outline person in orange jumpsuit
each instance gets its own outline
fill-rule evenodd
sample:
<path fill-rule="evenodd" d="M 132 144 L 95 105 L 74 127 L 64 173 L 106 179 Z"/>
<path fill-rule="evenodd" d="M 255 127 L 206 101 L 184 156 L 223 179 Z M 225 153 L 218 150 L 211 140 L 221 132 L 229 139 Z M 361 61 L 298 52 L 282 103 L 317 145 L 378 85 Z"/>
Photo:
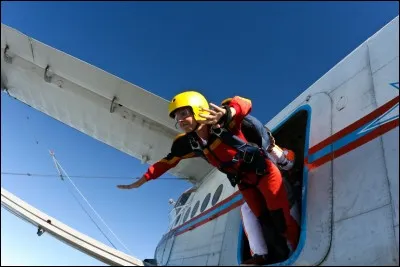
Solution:
<path fill-rule="evenodd" d="M 249 243 L 250 251 L 252 258 L 243 260 L 242 264 L 247 265 L 255 264 L 262 265 L 282 261 L 286 259 L 292 251 L 291 244 L 285 244 L 281 238 L 277 238 L 274 232 L 265 220 L 269 219 L 267 214 L 261 218 L 254 215 L 246 202 L 241 207 L 241 217 L 243 225 L 243 229 L 247 237 Z M 288 171 L 293 167 L 295 159 L 295 155 L 293 151 L 277 146 L 270 130 L 266 127 L 256 118 L 249 114 L 242 120 L 241 129 L 247 141 L 254 143 L 259 147 L 263 149 L 270 160 L 276 164 L 280 170 Z M 296 216 L 296 208 L 294 205 L 290 210 L 292 215 L 298 224 L 298 219 Z M 291 188 L 289 182 L 283 177 L 284 184 L 287 190 Z M 221 106 L 229 104 L 231 97 L 222 101 Z M 289 203 L 294 200 L 289 198 Z M 289 250 L 285 249 L 287 245 Z"/>
<path fill-rule="evenodd" d="M 241 124 L 245 116 L 250 113 L 252 105 L 250 100 L 237 96 L 233 97 L 227 106 L 220 107 L 208 102 L 199 92 L 188 91 L 176 95 L 169 104 L 169 116 L 175 119 L 177 123 L 185 133 L 176 137 L 172 144 L 171 151 L 167 156 L 150 166 L 145 174 L 137 181 L 129 185 L 119 185 L 118 188 L 123 189 L 137 188 L 149 181 L 157 178 L 175 166 L 183 159 L 195 157 L 202 157 L 210 164 L 226 174 L 232 186 L 237 185 L 244 199 L 256 217 L 261 217 L 266 206 L 276 230 L 289 241 L 294 250 L 297 246 L 299 235 L 299 227 L 291 214 L 286 190 L 283 184 L 281 173 L 278 168 L 264 153 L 258 146 L 248 143 L 241 129 Z"/>

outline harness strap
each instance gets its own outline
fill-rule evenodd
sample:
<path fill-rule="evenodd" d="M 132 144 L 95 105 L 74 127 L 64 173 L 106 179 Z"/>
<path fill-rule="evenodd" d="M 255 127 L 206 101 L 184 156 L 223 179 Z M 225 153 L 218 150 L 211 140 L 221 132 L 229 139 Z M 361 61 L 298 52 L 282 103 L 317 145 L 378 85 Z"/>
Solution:
<path fill-rule="evenodd" d="M 253 144 L 247 143 L 235 135 L 225 128 L 211 128 L 211 133 L 221 139 L 223 143 L 235 148 L 238 151 L 232 161 L 225 162 L 221 161 L 213 151 L 209 148 L 208 143 L 205 147 L 196 139 L 193 133 L 188 134 L 189 141 L 192 149 L 195 154 L 203 158 L 208 162 L 209 162 L 203 151 L 207 147 L 211 155 L 215 158 L 219 165 L 218 169 L 222 172 L 226 174 L 233 188 L 237 184 L 245 184 L 241 180 L 243 173 L 251 170 L 255 171 L 257 176 L 260 177 L 266 174 L 266 165 L 265 161 L 266 155 L 264 150 Z M 239 162 L 240 169 L 233 172 L 230 168 L 231 166 Z M 248 186 L 257 186 L 258 182 L 257 184 Z"/>
<path fill-rule="evenodd" d="M 258 176 L 264 175 L 266 167 L 265 162 L 266 155 L 265 150 L 261 148 L 254 144 L 248 143 L 238 137 L 228 130 L 224 128 L 211 128 L 211 132 L 215 135 L 219 137 L 224 143 L 237 149 L 238 151 L 233 160 L 234 164 L 235 163 L 241 160 L 245 163 L 240 165 L 244 167 L 249 170 L 253 168 Z"/>
<path fill-rule="evenodd" d="M 195 154 L 196 155 L 203 158 L 204 159 L 208 162 L 209 162 L 203 151 L 203 149 L 199 142 L 197 141 L 193 135 L 193 133 L 188 133 L 190 134 L 187 134 L 192 150 Z"/>
<path fill-rule="evenodd" d="M 220 167 L 217 168 L 221 170 L 222 168 L 221 166 L 225 166 L 226 163 L 220 160 L 217 156 L 210 148 L 208 144 L 204 145 L 200 144 L 193 134 L 194 133 L 189 133 L 191 134 L 188 134 L 190 144 L 195 154 L 203 158 L 208 162 L 210 162 L 209 161 L 205 155 L 204 153 L 204 149 L 207 148 L 212 156 L 214 157 L 219 164 L 220 166 Z"/>

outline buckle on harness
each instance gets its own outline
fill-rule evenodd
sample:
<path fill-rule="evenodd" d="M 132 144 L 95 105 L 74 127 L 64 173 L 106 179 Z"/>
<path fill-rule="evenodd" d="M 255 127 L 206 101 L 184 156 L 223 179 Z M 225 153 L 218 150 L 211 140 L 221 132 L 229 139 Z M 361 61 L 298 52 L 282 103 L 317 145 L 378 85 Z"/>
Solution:
<path fill-rule="evenodd" d="M 189 142 L 191 146 L 191 147 L 193 150 L 197 150 L 201 149 L 200 146 L 200 144 L 191 136 L 189 136 Z"/>
<path fill-rule="evenodd" d="M 251 163 L 253 161 L 255 153 L 253 152 L 248 153 L 246 148 L 242 157 L 242 158 L 245 163 Z"/>
<path fill-rule="evenodd" d="M 238 175 L 238 174 L 227 173 L 227 177 L 232 187 L 235 187 L 236 185 L 241 183 L 241 180 L 239 176 Z"/>
<path fill-rule="evenodd" d="M 211 127 L 211 132 L 220 138 L 222 138 L 221 136 L 224 131 L 226 131 L 225 129 L 221 128 L 219 128 Z"/>

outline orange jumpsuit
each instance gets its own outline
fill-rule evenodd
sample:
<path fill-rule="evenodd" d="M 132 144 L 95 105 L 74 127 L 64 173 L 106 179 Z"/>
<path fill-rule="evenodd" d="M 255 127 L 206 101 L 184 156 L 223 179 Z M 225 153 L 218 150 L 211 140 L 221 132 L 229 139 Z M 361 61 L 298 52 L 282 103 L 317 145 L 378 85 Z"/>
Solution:
<path fill-rule="evenodd" d="M 241 181 L 238 185 L 238 187 L 248 205 L 256 217 L 261 217 L 263 210 L 265 205 L 273 216 L 275 225 L 290 243 L 294 250 L 297 246 L 299 235 L 299 228 L 295 220 L 290 214 L 290 209 L 286 191 L 282 181 L 282 177 L 280 171 L 270 160 L 266 158 L 266 174 L 262 176 L 257 176 L 255 172 L 251 170 L 241 174 Z M 148 180 L 155 179 L 177 165 L 182 159 L 195 157 L 199 157 L 192 148 L 188 134 L 182 134 L 177 137 L 172 144 L 171 151 L 167 156 L 150 166 L 144 176 Z M 222 142 L 221 138 L 211 133 L 207 144 L 202 149 L 203 153 L 209 163 L 224 172 L 234 172 L 239 170 L 241 162 L 237 162 L 231 165 L 227 168 L 221 169 L 221 163 L 231 162 L 237 153 L 237 149 Z M 241 139 L 247 142 L 241 130 L 241 123 L 246 115 L 250 113 L 251 109 L 251 101 L 237 96 L 235 96 L 228 105 L 236 110 L 236 114 L 232 119 L 228 126 L 230 131 Z M 198 143 L 203 144 L 200 139 L 195 133 L 194 137 Z"/>

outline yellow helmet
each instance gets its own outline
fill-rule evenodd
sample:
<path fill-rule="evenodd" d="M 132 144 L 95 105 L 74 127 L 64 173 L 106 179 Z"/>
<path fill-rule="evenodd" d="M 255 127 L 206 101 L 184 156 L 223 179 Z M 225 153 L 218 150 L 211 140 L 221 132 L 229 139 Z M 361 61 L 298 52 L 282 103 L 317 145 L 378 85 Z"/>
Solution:
<path fill-rule="evenodd" d="M 187 91 L 179 94 L 174 97 L 170 103 L 168 108 L 169 116 L 174 119 L 174 112 L 178 109 L 184 107 L 191 107 L 194 114 L 194 116 L 195 120 L 200 121 L 205 119 L 201 117 L 198 115 L 201 113 L 205 115 L 210 113 L 205 111 L 200 112 L 200 107 L 209 109 L 209 106 L 207 101 L 203 95 L 197 92 L 193 91 Z"/>

